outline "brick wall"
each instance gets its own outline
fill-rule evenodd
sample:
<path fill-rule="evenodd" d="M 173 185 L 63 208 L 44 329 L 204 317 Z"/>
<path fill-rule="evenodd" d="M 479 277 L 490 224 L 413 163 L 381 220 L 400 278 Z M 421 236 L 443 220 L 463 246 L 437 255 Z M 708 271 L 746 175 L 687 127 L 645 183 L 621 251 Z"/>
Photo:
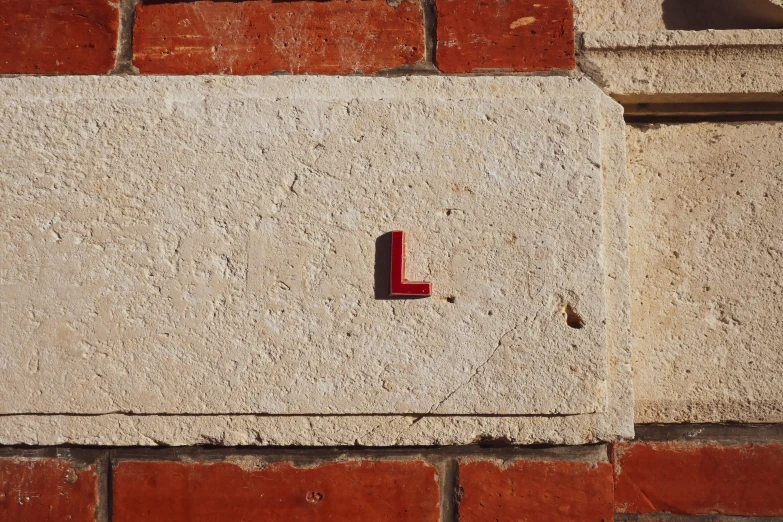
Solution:
<path fill-rule="evenodd" d="M 483 73 L 570 70 L 575 68 L 573 11 L 570 0 L 327 0 L 180 1 L 158 0 L 113 2 L 109 0 L 4 0 L 0 12 L 0 74 L 105 74 L 115 72 L 151 74 L 374 74 L 384 72 Z"/>
<path fill-rule="evenodd" d="M 189 522 L 258 520 L 271 521 L 399 521 L 424 522 L 553 521 L 702 521 L 780 520 L 783 515 L 783 431 L 779 426 L 729 427 L 704 426 L 640 427 L 639 440 L 610 446 L 600 445 L 565 448 L 467 447 L 416 449 L 228 449 L 206 448 L 132 449 L 3 449 L 0 454 L 0 521 L 51 520 L 132 522 L 139 521 Z"/>

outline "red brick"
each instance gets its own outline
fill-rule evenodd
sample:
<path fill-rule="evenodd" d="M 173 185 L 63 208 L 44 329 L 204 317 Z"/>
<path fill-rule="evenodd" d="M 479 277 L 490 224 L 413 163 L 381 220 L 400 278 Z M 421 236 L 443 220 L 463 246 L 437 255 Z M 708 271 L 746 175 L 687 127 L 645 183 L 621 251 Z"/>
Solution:
<path fill-rule="evenodd" d="M 397 8 L 390 7 L 385 0 L 350 0 L 274 2 L 270 0 L 257 0 L 245 2 L 217 2 L 205 1 L 137 6 L 133 46 L 134 54 L 133 64 L 143 73 L 199 74 L 212 73 L 241 74 L 266 74 L 276 71 L 317 74 L 373 73 L 383 69 L 422 62 L 424 58 L 424 33 L 423 14 L 419 3 L 406 0 Z"/>
<path fill-rule="evenodd" d="M 760 445 L 722 446 L 714 444 L 654 443 L 628 443 L 615 445 L 615 490 L 618 512 L 637 513 L 670 512 L 680 514 L 705 514 L 716 513 L 728 515 L 766 516 L 783 516 L 783 445 Z"/>
<path fill-rule="evenodd" d="M 118 7 L 107 0 L 1 0 L 0 5 L 0 73 L 75 74 L 101 74 L 109 72 L 115 66 L 119 19 Z"/>
<path fill-rule="evenodd" d="M 446 73 L 460 73 L 502 71 L 528 72 L 558 69 L 569 70 L 575 68 L 573 9 L 570 0 L 436 0 L 437 14 L 437 40 L 436 63 L 439 70 Z"/>
<path fill-rule="evenodd" d="M 173 462 L 121 462 L 113 472 L 113 522 L 204 522 L 249 520 L 289 522 L 293 520 L 355 522 L 385 521 L 434 522 L 439 521 L 439 490 L 435 468 L 425 463 L 416 461 L 398 462 L 355 462 L 327 463 L 315 467 L 299 468 L 283 463 L 248 469 L 230 463 L 188 464 Z"/>
<path fill-rule="evenodd" d="M 84 469 L 77 468 L 65 461 L 57 459 L 0 459 L 0 521 L 49 521 L 94 522 L 96 505 L 98 501 L 98 482 L 94 466 Z"/>
<path fill-rule="evenodd" d="M 609 463 L 590 464 L 585 462 L 531 461 L 520 460 L 504 468 L 492 462 L 482 461 L 467 463 L 459 467 L 459 483 L 462 493 L 459 509 L 459 522 L 513 522 L 525 520 L 545 520 L 549 522 L 610 522 L 613 518 L 612 485 L 612 469 Z"/>

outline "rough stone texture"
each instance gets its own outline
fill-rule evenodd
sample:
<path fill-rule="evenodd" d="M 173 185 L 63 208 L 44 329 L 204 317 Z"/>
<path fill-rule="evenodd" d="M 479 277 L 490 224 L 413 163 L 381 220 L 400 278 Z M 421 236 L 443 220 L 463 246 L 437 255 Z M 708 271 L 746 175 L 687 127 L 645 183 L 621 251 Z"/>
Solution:
<path fill-rule="evenodd" d="M 602 95 L 587 82 L 567 80 L 299 80 L 287 78 L 264 82 L 168 79 L 7 81 L 2 108 L 5 125 L 3 184 L 6 222 L 3 279 L 3 319 L 19 326 L 5 341 L 3 411 L 94 413 L 128 410 L 137 412 L 408 413 L 591 413 L 604 410 L 606 387 L 606 343 L 603 281 L 599 104 Z M 435 299 L 387 302 L 373 298 L 376 237 L 393 228 L 408 230 L 412 239 L 409 274 L 424 274 L 437 283 Z M 585 328 L 570 327 L 562 311 L 568 306 L 581 316 Z M 505 89 L 489 100 L 482 85 Z M 418 88 L 427 101 L 406 100 Z M 36 135 L 44 120 L 51 131 Z"/>
<path fill-rule="evenodd" d="M 588 32 L 583 34 L 579 62 L 581 69 L 591 76 L 609 94 L 625 103 L 645 101 L 779 101 L 783 96 L 783 77 L 779 73 L 779 65 L 783 59 L 783 30 L 753 30 L 749 31 L 709 31 L 705 32 L 669 31 L 650 33 L 618 32 Z"/>
<path fill-rule="evenodd" d="M 65 460 L 53 458 L 28 459 L 22 458 L 0 458 L 0 521 L 50 521 L 95 522 L 95 512 L 98 501 L 98 481 L 94 466 L 82 469 Z"/>
<path fill-rule="evenodd" d="M 184 413 L 581 413 L 606 412 L 581 418 L 512 419 L 501 422 L 502 432 L 484 431 L 494 421 L 456 420 L 444 436 L 513 435 L 522 440 L 605 440 L 630 434 L 632 409 L 628 365 L 624 199 L 620 190 L 601 193 L 601 174 L 620 187 L 624 180 L 620 108 L 587 82 L 560 78 L 405 79 L 171 78 L 51 79 L 11 79 L 2 82 L 5 139 L 3 179 L 6 247 L 1 266 L 3 319 L 19 325 L 3 342 L 1 404 L 3 413 L 109 413 L 117 411 Z M 375 238 L 396 227 L 410 232 L 409 275 L 434 280 L 436 297 L 412 302 L 373 299 Z M 163 432 L 179 441 L 200 436 L 187 428 L 181 433 L 165 426 L 182 418 L 159 418 L 152 433 L 132 426 L 115 436 L 123 441 Z M 385 441 L 434 436 L 434 425 L 400 431 L 373 418 Z M 93 436 L 98 418 L 68 420 L 58 437 Z M 570 328 L 562 312 L 567 300 L 586 325 L 581 329 Z M 262 418 L 261 442 L 273 421 Z M 31 420 L 5 418 L 9 426 Z M 404 417 L 388 422 L 411 425 Z"/>
<path fill-rule="evenodd" d="M 125 461 L 117 465 L 113 473 L 113 522 L 210 522 L 218 520 L 243 520 L 288 521 L 292 520 L 362 522 L 378 521 L 401 522 L 436 522 L 440 519 L 439 506 L 439 487 L 435 467 L 420 461 L 372 461 L 327 463 L 305 468 L 298 468 L 286 463 L 269 464 L 246 459 L 241 464 L 221 462 L 210 463 L 144 462 Z"/>
<path fill-rule="evenodd" d="M 436 0 L 437 32 L 436 65 L 441 72 L 452 73 L 512 71 L 522 72 L 558 69 L 566 70 L 575 69 L 573 11 L 570 0 L 516 0 L 511 2 L 504 0 Z"/>
<path fill-rule="evenodd" d="M 590 31 L 635 31 L 640 32 L 665 30 L 666 26 L 663 20 L 662 0 L 573 0 L 574 10 L 575 28 L 577 32 Z"/>
<path fill-rule="evenodd" d="M 453 445 L 499 440 L 519 444 L 582 444 L 633 436 L 633 425 L 624 422 L 633 415 L 632 411 L 625 413 L 561 416 L 547 418 L 529 417 L 501 417 L 363 416 L 140 416 L 117 414 L 91 416 L 55 415 L 43 416 L 13 415 L 0 417 L 0 444 L 31 444 L 40 445 L 73 444 L 120 446 L 195 445 L 245 446 L 249 445 L 288 446 L 308 445 L 331 446 L 346 444 L 378 446 Z"/>
<path fill-rule="evenodd" d="M 553 522 L 603 522 L 614 518 L 612 465 L 605 462 L 592 463 L 584 462 L 540 461 L 519 460 L 512 463 L 505 463 L 479 460 L 460 464 L 459 469 L 459 484 L 461 495 L 459 506 L 459 521 L 464 522 L 479 522 L 509 520 L 545 520 Z"/>
<path fill-rule="evenodd" d="M 262 0 L 243 2 L 220 2 L 204 1 L 138 5 L 133 40 L 133 63 L 142 73 L 167 74 L 267 74 L 277 71 L 296 73 L 324 74 L 373 73 L 383 69 L 423 63 L 425 51 L 423 14 L 419 2 L 404 0 L 395 8 L 384 0 L 355 1 L 351 0 L 335 0 L 327 2 L 277 2 Z"/>
<path fill-rule="evenodd" d="M 576 31 L 623 31 L 646 32 L 669 30 L 748 29 L 783 28 L 783 2 L 779 0 L 574 0 Z"/>
<path fill-rule="evenodd" d="M 615 445 L 615 501 L 618 512 L 640 513 L 667 512 L 681 514 L 717 514 L 763 516 L 783 516 L 783 444 L 727 446 L 675 442 L 671 443 L 632 443 Z"/>
<path fill-rule="evenodd" d="M 778 307 L 783 291 L 783 162 L 779 151 L 783 136 L 783 123 L 727 124 L 709 123 L 629 128 L 628 147 L 631 178 L 630 200 L 632 316 L 637 422 L 783 422 L 783 318 Z"/>
<path fill-rule="evenodd" d="M 105 74 L 114 67 L 118 34 L 119 13 L 117 4 L 104 0 L 3 0 L 0 10 L 0 74 L 26 73 L 47 74 Z"/>

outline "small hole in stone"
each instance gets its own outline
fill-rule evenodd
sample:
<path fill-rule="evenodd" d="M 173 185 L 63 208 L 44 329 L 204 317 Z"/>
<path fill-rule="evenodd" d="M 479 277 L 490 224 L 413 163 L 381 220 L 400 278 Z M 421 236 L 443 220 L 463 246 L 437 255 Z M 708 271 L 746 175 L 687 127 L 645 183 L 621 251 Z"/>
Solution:
<path fill-rule="evenodd" d="M 449 216 L 452 214 L 452 210 L 451 209 L 447 209 L 445 213 L 448 217 Z"/>
<path fill-rule="evenodd" d="M 493 315 L 493 311 L 488 311 L 488 315 L 491 316 Z"/>
<path fill-rule="evenodd" d="M 455 303 L 456 299 L 456 297 L 454 296 L 450 296 L 446 298 L 446 300 L 447 302 L 452 304 Z"/>
<path fill-rule="evenodd" d="M 566 324 L 570 327 L 576 329 L 581 329 L 586 325 L 581 317 L 573 308 L 570 303 L 566 303 L 563 309 L 563 314 L 566 319 Z"/>
<path fill-rule="evenodd" d="M 311 503 L 319 503 L 323 498 L 323 494 L 319 492 L 311 492 L 306 495 L 306 500 Z"/>

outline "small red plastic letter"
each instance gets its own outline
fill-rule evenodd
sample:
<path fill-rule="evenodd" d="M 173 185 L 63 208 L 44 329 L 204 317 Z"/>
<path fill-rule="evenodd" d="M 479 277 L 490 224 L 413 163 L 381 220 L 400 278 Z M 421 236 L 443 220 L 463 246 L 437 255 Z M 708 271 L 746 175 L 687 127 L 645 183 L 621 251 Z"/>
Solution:
<path fill-rule="evenodd" d="M 391 283 L 390 287 L 391 291 L 391 296 L 406 296 L 427 297 L 431 296 L 431 283 L 427 282 L 410 282 L 405 279 L 405 264 L 406 242 L 405 232 L 401 231 L 393 231 L 391 234 Z"/>

